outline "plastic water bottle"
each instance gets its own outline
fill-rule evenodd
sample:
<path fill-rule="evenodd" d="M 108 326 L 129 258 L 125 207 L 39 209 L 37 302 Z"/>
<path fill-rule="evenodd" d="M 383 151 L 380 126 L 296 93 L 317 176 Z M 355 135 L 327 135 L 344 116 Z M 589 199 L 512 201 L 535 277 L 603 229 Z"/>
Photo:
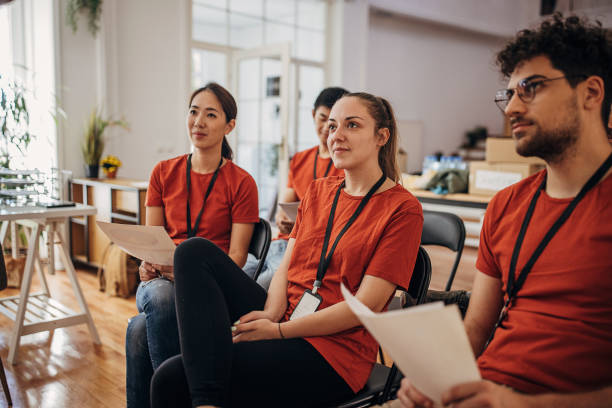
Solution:
<path fill-rule="evenodd" d="M 422 172 L 424 174 L 429 170 L 434 168 L 437 162 L 436 157 L 436 156 L 431 155 L 424 157 Z"/>
<path fill-rule="evenodd" d="M 440 171 L 446 170 L 450 168 L 451 168 L 451 157 L 447 156 L 442 156 L 440 160 Z"/>
<path fill-rule="evenodd" d="M 452 157 L 451 168 L 459 170 L 467 170 L 467 163 L 463 161 L 461 157 L 457 156 L 453 156 L 455 157 Z"/>

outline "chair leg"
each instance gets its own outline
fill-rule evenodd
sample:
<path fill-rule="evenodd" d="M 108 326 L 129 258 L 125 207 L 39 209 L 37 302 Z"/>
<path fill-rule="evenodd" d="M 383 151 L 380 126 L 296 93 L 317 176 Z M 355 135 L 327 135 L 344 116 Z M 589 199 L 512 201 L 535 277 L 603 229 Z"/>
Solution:
<path fill-rule="evenodd" d="M 381 347 L 379 345 L 379 355 L 380 361 L 382 365 L 386 365 L 385 361 L 384 354 Z"/>
<path fill-rule="evenodd" d="M 0 381 L 7 400 L 8 406 L 12 406 L 12 401 L 5 373 L 3 364 L 1 358 L 0 359 Z"/>

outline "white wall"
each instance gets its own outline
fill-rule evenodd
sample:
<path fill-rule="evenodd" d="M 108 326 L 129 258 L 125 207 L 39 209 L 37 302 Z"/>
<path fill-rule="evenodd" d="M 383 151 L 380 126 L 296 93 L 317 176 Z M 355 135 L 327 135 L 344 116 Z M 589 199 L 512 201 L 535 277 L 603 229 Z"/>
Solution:
<path fill-rule="evenodd" d="M 397 14 L 414 17 L 431 22 L 435 22 L 485 34 L 508 37 L 513 36 L 518 29 L 522 28 L 538 16 L 540 2 L 532 0 L 438 0 L 369 0 L 370 6 Z"/>
<path fill-rule="evenodd" d="M 57 2 L 58 6 L 56 14 L 59 19 L 57 53 L 56 57 L 60 61 L 56 65 L 60 67 L 57 80 L 57 91 L 60 105 L 67 115 L 67 119 L 60 122 L 58 134 L 58 161 L 61 168 L 73 171 L 76 177 L 84 175 L 84 163 L 80 149 L 82 136 L 87 118 L 89 114 L 98 101 L 96 86 L 97 82 L 98 69 L 96 50 L 96 42 L 87 31 L 85 18 L 81 17 L 79 23 L 79 30 L 74 36 L 71 28 L 66 25 L 65 11 L 66 1 Z"/>
<path fill-rule="evenodd" d="M 86 29 L 86 19 L 82 16 L 76 36 L 65 24 L 65 2 L 61 1 L 60 20 L 60 57 L 62 93 L 62 104 L 69 118 L 63 126 L 60 160 L 64 168 L 72 170 L 77 177 L 85 175 L 80 147 L 85 121 L 95 105 L 101 103 L 107 113 L 116 117 L 123 116 L 130 124 L 130 132 L 119 129 L 109 129 L 105 154 L 117 155 L 123 163 L 120 173 L 121 177 L 148 179 L 151 169 L 157 161 L 186 152 L 188 145 L 184 121 L 189 90 L 189 32 L 187 1 L 141 0 L 106 0 L 103 5 L 102 28 L 95 40 Z"/>
<path fill-rule="evenodd" d="M 494 93 L 503 84 L 494 63 L 494 53 L 503 45 L 503 39 L 497 37 L 406 17 L 383 16 L 372 12 L 370 16 L 367 68 L 367 90 L 389 99 L 399 120 L 419 120 L 423 122 L 422 154 L 430 154 L 437 150 L 450 154 L 463 142 L 464 132 L 478 125 L 486 126 L 493 135 L 502 131 L 503 117 L 493 102 Z"/>

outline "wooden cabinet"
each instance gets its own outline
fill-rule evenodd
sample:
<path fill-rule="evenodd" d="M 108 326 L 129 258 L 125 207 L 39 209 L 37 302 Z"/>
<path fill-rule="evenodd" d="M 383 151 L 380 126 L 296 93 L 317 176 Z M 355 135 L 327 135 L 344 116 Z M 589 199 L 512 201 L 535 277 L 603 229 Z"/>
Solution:
<path fill-rule="evenodd" d="M 98 210 L 97 215 L 77 218 L 71 218 L 69 233 L 71 238 L 71 253 L 73 260 L 97 267 L 101 264 L 104 253 L 110 241 L 94 222 L 98 220 L 106 222 L 138 224 L 145 224 L 145 204 L 146 192 L 148 183 L 144 181 L 125 179 L 73 179 L 70 183 L 70 196 L 72 201 L 95 206 Z"/>
<path fill-rule="evenodd" d="M 466 230 L 466 234 L 465 245 L 477 248 L 479 244 L 479 237 L 485 212 L 489 201 L 492 197 L 481 196 L 470 194 L 450 194 L 442 196 L 435 194 L 430 191 L 411 189 L 411 193 L 416 196 L 421 203 L 424 210 L 439 211 L 447 212 L 455 214 L 461 218 L 464 222 Z"/>

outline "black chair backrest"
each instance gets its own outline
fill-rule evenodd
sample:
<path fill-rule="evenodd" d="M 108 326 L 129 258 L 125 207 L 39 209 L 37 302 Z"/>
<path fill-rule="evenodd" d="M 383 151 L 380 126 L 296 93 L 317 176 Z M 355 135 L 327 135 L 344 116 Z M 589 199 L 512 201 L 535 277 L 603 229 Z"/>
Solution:
<path fill-rule="evenodd" d="M 456 215 L 451 213 L 432 211 L 423 211 L 424 219 L 421 241 L 421 245 L 436 245 L 443 246 L 451 250 L 456 252 L 456 258 L 448 280 L 446 286 L 445 290 L 450 290 L 452 285 L 462 253 L 464 247 L 466 234 L 464 222 Z"/>
<path fill-rule="evenodd" d="M 419 247 L 417 257 L 407 293 L 416 301 L 416 304 L 422 304 L 425 300 L 431 279 L 432 272 L 431 261 L 426 251 L 423 247 Z"/>
<path fill-rule="evenodd" d="M 255 226 L 249 248 L 248 252 L 253 255 L 259 260 L 257 268 L 253 277 L 255 281 L 262 270 L 264 262 L 268 252 L 271 240 L 271 227 L 268 221 L 262 218 L 259 221 Z"/>
<path fill-rule="evenodd" d="M 3 254 L 3 249 L 1 243 L 0 245 L 0 290 L 3 290 L 7 288 L 8 279 L 7 274 L 6 267 Z"/>
<path fill-rule="evenodd" d="M 456 252 L 462 250 L 465 239 L 465 227 L 463 222 L 457 215 L 450 213 L 434 211 L 428 211 L 423 211 L 424 218 L 423 229 L 421 240 L 421 245 L 438 245 L 446 247 Z"/>

